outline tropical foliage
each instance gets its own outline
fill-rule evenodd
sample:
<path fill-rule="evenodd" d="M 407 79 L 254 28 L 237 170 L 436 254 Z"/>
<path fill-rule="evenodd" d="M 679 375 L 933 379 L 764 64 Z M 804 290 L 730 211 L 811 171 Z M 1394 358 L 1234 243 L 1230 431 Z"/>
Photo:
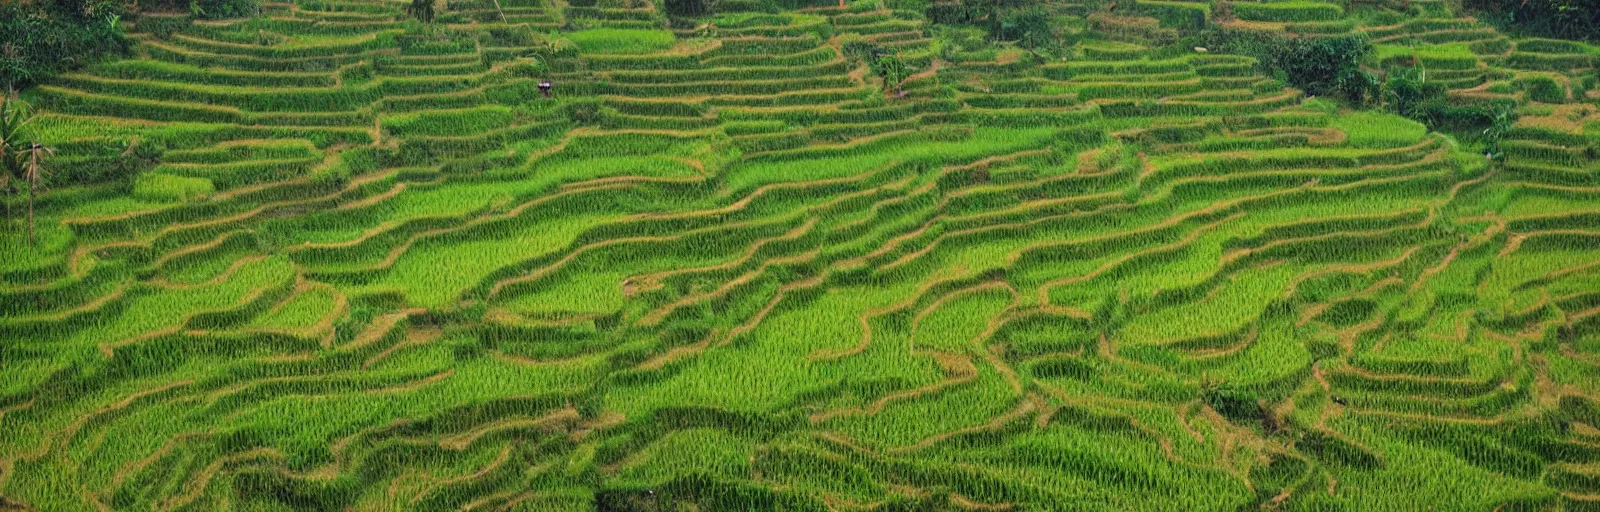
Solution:
<path fill-rule="evenodd" d="M 117 56 L 127 51 L 127 43 L 121 33 L 121 18 L 127 14 L 124 4 L 113 0 L 42 0 L 0 2 L 0 92 L 19 89 L 63 71 L 73 69 L 98 59 Z"/>

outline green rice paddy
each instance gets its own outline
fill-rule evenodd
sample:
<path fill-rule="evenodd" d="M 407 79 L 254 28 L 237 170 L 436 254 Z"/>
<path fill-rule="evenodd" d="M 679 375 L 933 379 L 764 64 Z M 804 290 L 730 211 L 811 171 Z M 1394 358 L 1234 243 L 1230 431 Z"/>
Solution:
<path fill-rule="evenodd" d="M 260 17 L 225 22 L 151 16 L 131 22 L 134 55 L 65 75 L 23 93 L 40 112 L 30 135 L 57 148 L 55 184 L 37 200 L 38 244 L 29 244 L 15 198 L 0 249 L 0 510 L 840 510 L 1600 510 L 1600 89 L 1595 86 L 1600 50 L 1577 42 L 1510 39 L 1438 2 L 1238 2 L 1219 20 L 1210 5 L 1137 1 L 1103 13 L 1072 2 L 1047 5 L 1087 19 L 1072 52 L 1041 63 L 1015 50 L 962 52 L 944 48 L 922 13 L 863 2 L 722 3 L 722 12 L 684 27 L 647 1 L 445 0 L 433 27 L 407 19 L 403 1 L 300 0 L 266 4 Z M 1192 10 L 1209 23 L 1307 36 L 1364 34 L 1377 45 L 1373 66 L 1424 65 L 1456 105 L 1510 105 L 1521 114 L 1492 161 L 1478 145 L 1383 111 L 1355 111 L 1286 86 L 1246 57 L 1198 51 L 1171 43 Z M 912 70 L 901 97 L 843 47 L 848 38 L 898 52 Z"/>

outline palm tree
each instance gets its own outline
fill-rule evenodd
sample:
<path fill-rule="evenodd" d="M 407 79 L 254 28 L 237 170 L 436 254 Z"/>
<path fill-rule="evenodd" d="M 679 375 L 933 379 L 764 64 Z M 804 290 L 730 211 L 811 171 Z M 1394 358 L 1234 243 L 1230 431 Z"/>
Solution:
<path fill-rule="evenodd" d="M 0 99 L 0 189 L 10 194 L 16 192 L 13 181 L 20 178 L 21 170 L 22 136 L 21 129 L 27 118 L 26 104 L 16 99 L 14 92 L 6 97 Z M 10 204 L 9 199 L 6 203 L 6 219 L 10 219 Z"/>
<path fill-rule="evenodd" d="M 24 170 L 23 181 L 28 184 L 28 231 L 30 245 L 36 245 L 34 211 L 33 205 L 36 192 L 42 184 L 44 175 L 43 163 L 49 157 L 54 155 L 54 150 L 36 142 L 30 146 L 28 152 L 27 163 Z"/>

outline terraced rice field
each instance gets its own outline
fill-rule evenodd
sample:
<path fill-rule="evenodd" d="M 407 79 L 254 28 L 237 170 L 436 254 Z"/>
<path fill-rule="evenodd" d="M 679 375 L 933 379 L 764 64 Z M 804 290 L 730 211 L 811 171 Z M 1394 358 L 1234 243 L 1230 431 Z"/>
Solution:
<path fill-rule="evenodd" d="M 39 246 L 10 230 L 0 240 L 0 510 L 326 510 L 1586 510 L 1600 507 L 1600 120 L 1593 77 L 1600 50 L 1574 42 L 1509 39 L 1430 0 L 1388 6 L 1412 21 L 1370 26 L 1329 2 L 1233 3 L 1227 24 L 1315 35 L 1367 33 L 1385 60 L 1423 62 L 1461 104 L 1503 102 L 1522 112 L 1497 162 L 1391 113 L 1342 113 L 1259 72 L 1251 59 L 1170 46 L 1171 24 L 1213 14 L 1208 3 L 1139 0 L 1114 12 L 1083 12 L 1086 36 L 1070 59 L 1034 65 L 1013 51 L 942 56 L 921 13 L 831 3 L 776 14 L 722 13 L 713 27 L 669 32 L 650 3 L 449 0 L 432 30 L 405 19 L 405 3 L 383 0 L 306 0 L 267 6 L 261 18 L 216 23 L 150 15 L 136 21 L 136 56 L 64 76 L 24 94 L 44 112 L 32 127 L 76 176 L 115 176 L 130 153 L 157 160 L 132 186 L 61 183 L 39 199 Z M 849 33 L 899 51 L 915 71 L 898 98 L 840 47 Z M 590 27 L 554 45 L 548 31 L 573 24 Z M 555 99 L 541 98 L 537 81 L 554 81 Z"/>

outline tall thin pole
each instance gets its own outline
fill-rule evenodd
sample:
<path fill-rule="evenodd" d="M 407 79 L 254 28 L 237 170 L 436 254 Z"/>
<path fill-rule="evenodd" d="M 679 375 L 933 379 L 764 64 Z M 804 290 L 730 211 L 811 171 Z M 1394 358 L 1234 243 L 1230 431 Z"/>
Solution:
<path fill-rule="evenodd" d="M 28 224 L 28 237 L 30 246 L 36 246 L 36 240 L 34 224 L 34 210 L 33 206 L 34 200 L 35 187 L 30 185 L 28 192 L 28 216 L 27 220 Z"/>

